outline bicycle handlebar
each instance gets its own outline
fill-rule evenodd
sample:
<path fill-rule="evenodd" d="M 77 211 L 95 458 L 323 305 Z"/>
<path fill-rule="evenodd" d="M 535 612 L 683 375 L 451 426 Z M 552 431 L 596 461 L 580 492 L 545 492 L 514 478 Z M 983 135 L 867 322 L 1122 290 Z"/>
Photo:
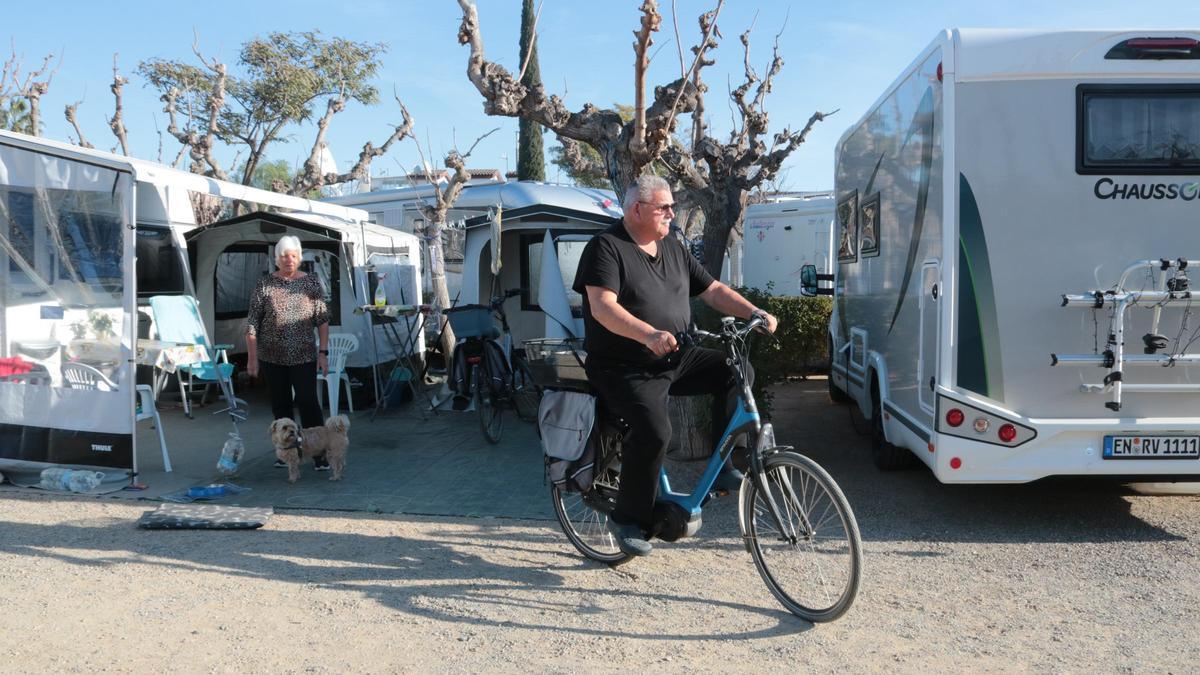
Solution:
<path fill-rule="evenodd" d="M 517 288 L 504 291 L 501 295 L 491 298 L 489 305 L 494 309 L 499 309 L 507 299 L 521 295 L 523 289 Z"/>
<path fill-rule="evenodd" d="M 676 335 L 677 341 L 691 343 L 697 339 L 727 341 L 734 339 L 743 339 L 751 332 L 763 326 L 765 322 L 761 315 L 756 314 L 750 320 L 739 326 L 739 322 L 729 316 L 723 320 L 721 333 L 714 333 L 695 327 Z"/>

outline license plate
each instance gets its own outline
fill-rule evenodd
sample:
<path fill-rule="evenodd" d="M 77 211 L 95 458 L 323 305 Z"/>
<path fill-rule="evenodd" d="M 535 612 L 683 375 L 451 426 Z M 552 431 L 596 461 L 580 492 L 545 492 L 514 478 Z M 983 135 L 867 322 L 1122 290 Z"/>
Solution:
<path fill-rule="evenodd" d="M 1132 436 L 1104 436 L 1103 459 L 1200 459 L 1200 436 Z"/>

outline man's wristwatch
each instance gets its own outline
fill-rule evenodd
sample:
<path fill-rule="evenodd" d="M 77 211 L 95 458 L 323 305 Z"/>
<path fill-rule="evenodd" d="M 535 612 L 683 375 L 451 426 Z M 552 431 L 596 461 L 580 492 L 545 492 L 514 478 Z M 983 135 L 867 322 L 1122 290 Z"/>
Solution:
<path fill-rule="evenodd" d="M 327 349 L 320 349 L 318 350 L 319 354 L 320 354 L 328 356 L 329 354 L 329 350 Z"/>

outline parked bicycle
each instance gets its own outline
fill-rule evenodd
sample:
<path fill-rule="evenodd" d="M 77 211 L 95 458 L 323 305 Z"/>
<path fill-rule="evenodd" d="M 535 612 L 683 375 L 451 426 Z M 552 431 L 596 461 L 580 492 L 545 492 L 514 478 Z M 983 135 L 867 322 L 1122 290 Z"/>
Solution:
<path fill-rule="evenodd" d="M 755 400 L 745 377 L 746 338 L 762 321 L 757 317 L 744 324 L 727 317 L 719 334 L 694 330 L 689 336 L 721 342 L 740 390 L 740 404 L 691 493 L 674 492 L 665 468 L 660 475 L 654 530 L 647 534 L 669 542 L 696 534 L 701 524 L 701 507 L 718 494 L 713 488 L 719 472 L 734 451 L 734 442 L 740 437 L 756 440 L 743 457 L 734 457 L 735 464 L 745 465 L 745 478 L 740 489 L 739 520 L 742 537 L 759 573 L 772 594 L 793 614 L 814 622 L 832 621 L 843 615 L 854 601 L 860 584 L 862 561 L 861 537 L 851 507 L 837 484 L 815 461 L 775 442 L 772 424 L 760 422 Z M 595 452 L 591 483 L 573 492 L 570 480 L 552 486 L 551 494 L 557 519 L 570 542 L 586 557 L 615 566 L 629 559 L 606 526 L 616 501 L 619 484 L 622 445 L 629 429 L 599 402 L 593 427 Z M 541 360 L 534 362 L 536 372 L 541 372 Z"/>
<path fill-rule="evenodd" d="M 453 377 L 459 391 L 469 396 L 473 401 L 484 437 L 491 443 L 499 443 L 503 429 L 502 410 L 511 406 L 521 420 L 536 421 L 541 391 L 535 384 L 521 351 L 512 346 L 511 331 L 503 305 L 507 299 L 520 295 L 520 289 L 511 289 L 491 299 L 488 305 L 467 305 L 450 308 L 445 312 L 457 339 Z M 501 329 L 497 330 L 494 318 L 499 318 Z"/>

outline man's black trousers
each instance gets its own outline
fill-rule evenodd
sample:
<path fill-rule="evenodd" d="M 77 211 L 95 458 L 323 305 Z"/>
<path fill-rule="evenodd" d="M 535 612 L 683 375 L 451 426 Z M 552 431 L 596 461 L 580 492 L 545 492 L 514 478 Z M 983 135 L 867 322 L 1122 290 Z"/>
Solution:
<path fill-rule="evenodd" d="M 613 521 L 624 524 L 638 524 L 648 530 L 652 524 L 654 505 L 657 495 L 659 473 L 672 432 L 668 411 L 668 396 L 714 394 L 712 411 L 713 429 L 712 448 L 716 446 L 737 405 L 738 393 L 733 374 L 722 351 L 696 347 L 686 347 L 667 357 L 664 364 L 649 368 L 592 366 L 588 368 L 589 380 L 609 412 L 623 419 L 631 428 L 630 438 L 622 448 L 620 486 Z M 747 377 L 752 380 L 752 372 L 747 363 Z"/>

